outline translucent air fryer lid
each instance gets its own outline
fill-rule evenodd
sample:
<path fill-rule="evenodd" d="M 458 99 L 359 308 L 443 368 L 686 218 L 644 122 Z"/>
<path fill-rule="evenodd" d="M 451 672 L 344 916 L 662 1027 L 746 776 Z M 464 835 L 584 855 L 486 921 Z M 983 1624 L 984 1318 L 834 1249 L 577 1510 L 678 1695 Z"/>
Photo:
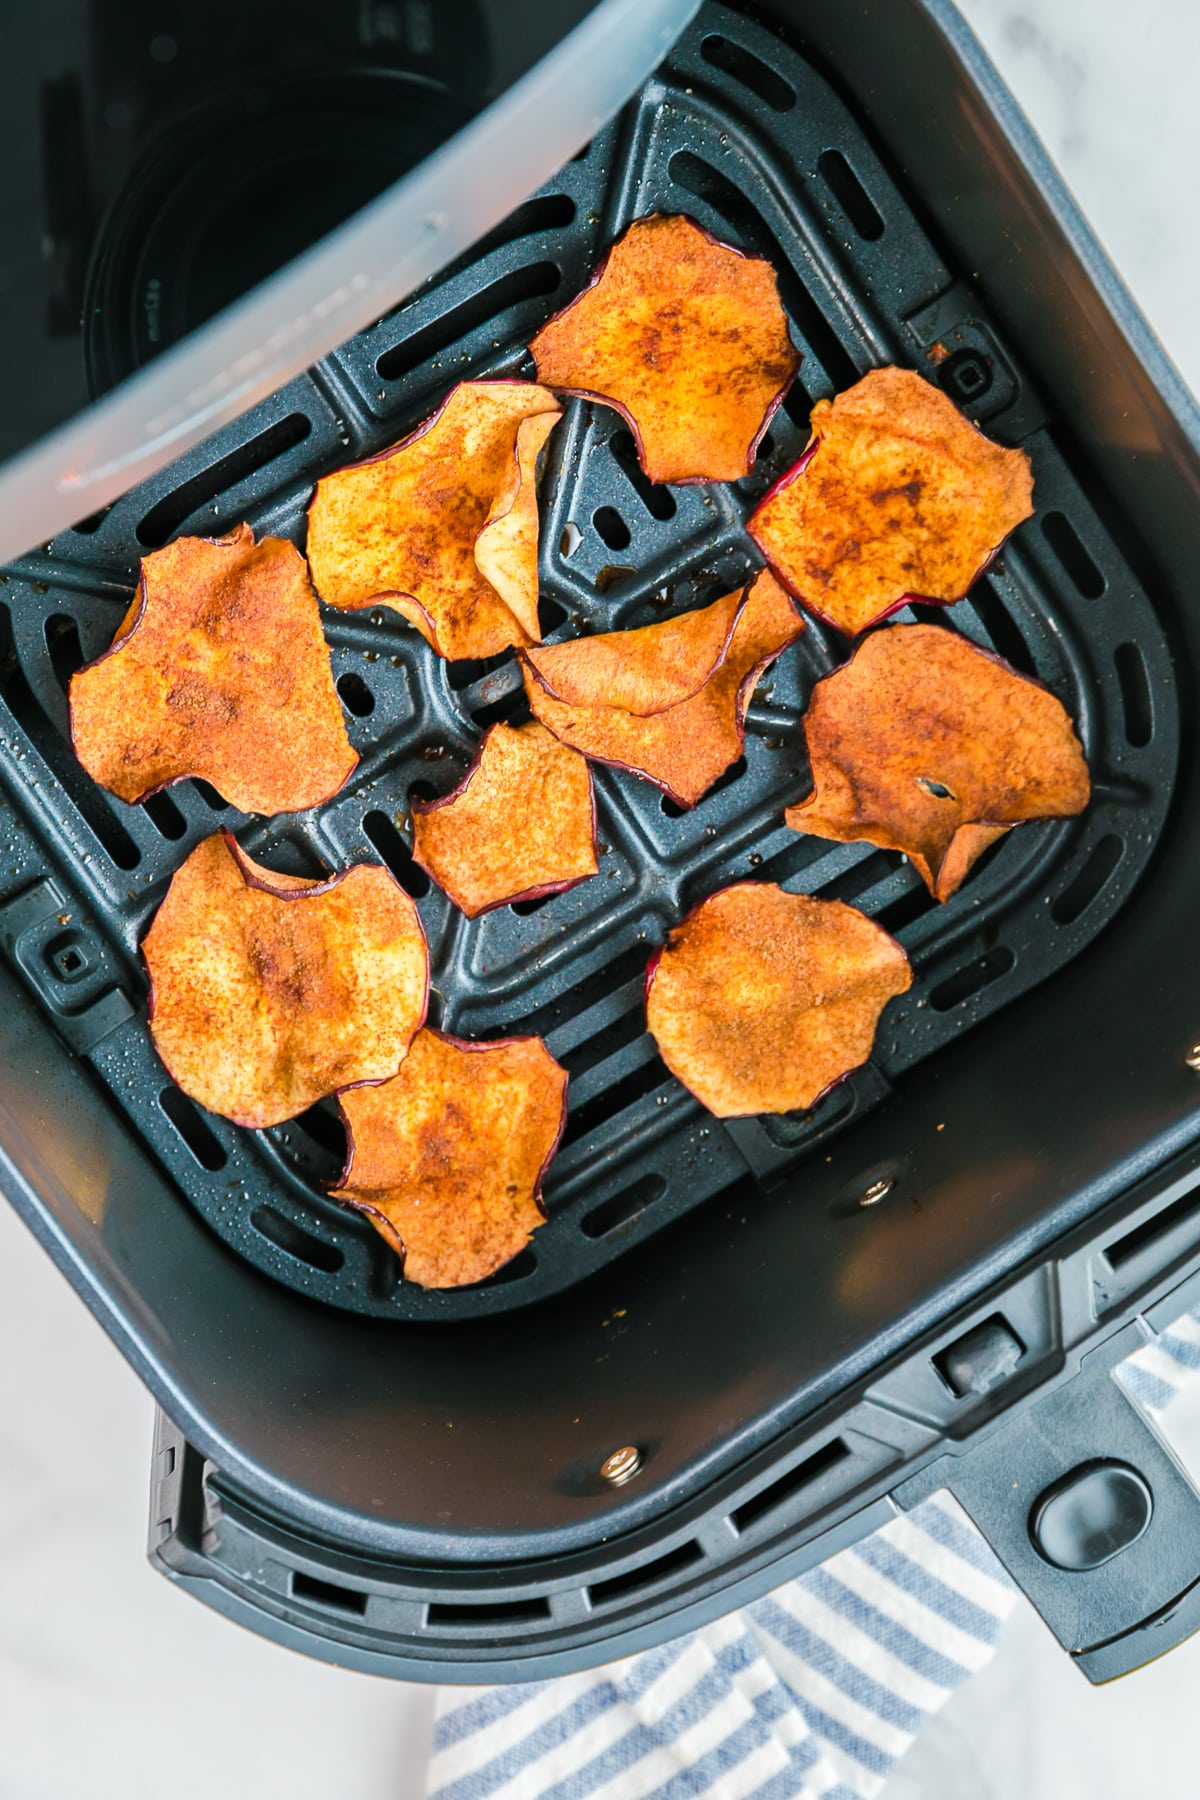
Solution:
<path fill-rule="evenodd" d="M 98 509 L 384 312 L 483 233 L 579 148 L 645 78 L 694 11 L 694 0 L 426 0 L 217 0 L 199 11 L 182 0 L 52 0 L 14 13 L 6 26 L 0 95 L 7 127 L 0 190 L 0 559 L 10 558 Z"/>

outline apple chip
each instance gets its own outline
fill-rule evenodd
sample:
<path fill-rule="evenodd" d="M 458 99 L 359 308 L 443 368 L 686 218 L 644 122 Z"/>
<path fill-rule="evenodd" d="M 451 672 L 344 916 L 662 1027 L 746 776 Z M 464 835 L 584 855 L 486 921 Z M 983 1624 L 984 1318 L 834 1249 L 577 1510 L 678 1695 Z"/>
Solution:
<path fill-rule="evenodd" d="M 269 814 L 302 810 L 323 803 L 342 787 L 359 760 L 347 736 L 314 594 L 303 559 L 290 543 L 270 536 L 259 543 L 244 523 L 223 539 L 182 538 L 143 558 L 138 592 L 108 652 L 73 675 L 69 691 L 72 741 L 82 765 L 103 786 L 132 804 L 185 777 L 203 777 L 241 811 Z"/>
<path fill-rule="evenodd" d="M 812 408 L 810 447 L 759 504 L 747 527 L 777 574 L 805 605 L 843 632 L 855 635 L 912 599 L 948 603 L 961 599 L 1009 534 L 1032 510 L 1032 473 L 1026 452 L 997 446 L 963 416 L 945 394 L 911 371 L 887 368 L 872 371 L 849 390 Z"/>
<path fill-rule="evenodd" d="M 569 705 L 584 706 L 601 703 L 640 717 L 661 712 L 698 692 L 725 659 L 738 618 L 745 602 L 744 590 L 736 590 L 709 605 L 645 627 L 578 638 L 529 651 L 524 659 L 547 694 Z"/>
<path fill-rule="evenodd" d="M 536 465 L 538 456 L 561 411 L 553 395 L 535 384 L 510 379 L 459 383 L 434 416 L 392 449 L 319 480 L 308 514 L 308 555 L 317 589 L 326 603 L 348 610 L 383 603 L 402 613 L 445 658 L 486 658 L 507 648 L 539 642 L 538 618 Z"/>
<path fill-rule="evenodd" d="M 567 643 L 524 656 L 526 690 L 533 712 L 558 738 L 592 758 L 650 779 L 680 805 L 692 807 L 741 753 L 744 745 L 744 713 L 762 671 L 804 630 L 804 622 L 773 576 L 763 571 L 746 591 L 724 597 L 709 607 L 662 625 Z M 702 620 L 723 617 L 733 605 L 733 625 L 720 661 L 708 670 L 699 688 L 673 699 L 680 687 L 691 687 L 691 680 L 662 681 L 657 693 L 663 703 L 657 711 L 645 706 L 654 693 L 654 681 L 637 679 L 637 667 L 656 635 L 695 620 L 697 638 Z M 612 702 L 613 693 L 638 694 L 646 710 L 638 711 Z M 569 702 L 557 696 L 561 690 L 596 699 Z M 612 664 L 611 679 L 591 681 L 592 667 L 603 677 Z M 582 653 L 603 650 L 590 668 Z"/>
<path fill-rule="evenodd" d="M 557 408 L 524 416 L 518 425 L 513 455 L 504 478 L 474 545 L 477 570 L 505 602 L 529 643 L 539 642 L 541 635 L 538 614 L 538 537 L 539 523 L 536 478 L 538 457 L 561 413 Z"/>
<path fill-rule="evenodd" d="M 774 270 L 768 262 L 719 242 L 685 216 L 654 215 L 634 222 L 612 248 L 588 289 L 538 331 L 530 344 L 541 383 L 614 406 L 628 420 L 644 471 L 651 481 L 675 483 L 736 480 L 750 472 L 759 440 L 795 374 L 801 358 L 790 339 Z"/>
<path fill-rule="evenodd" d="M 226 831 L 199 844 L 176 874 L 141 946 L 151 982 L 150 1026 L 155 1045 L 177 1085 L 203 1106 L 248 1127 L 261 1128 L 289 1119 L 347 1083 L 384 1079 L 394 1074 L 426 1016 L 428 963 L 424 934 L 414 903 L 383 867 L 360 864 L 322 881 L 277 874 L 253 862 Z"/>
<path fill-rule="evenodd" d="M 786 822 L 796 830 L 844 842 L 863 841 L 907 854 L 936 898 L 945 901 L 957 890 L 979 854 L 1013 825 L 1029 819 L 1077 815 L 1090 800 L 1090 780 L 1079 742 L 1063 705 L 1046 689 L 951 631 L 930 625 L 895 625 L 868 635 L 848 662 L 816 685 L 803 723 L 815 786 L 809 798 L 785 811 Z"/>
<path fill-rule="evenodd" d="M 348 1130 L 349 1157 L 333 1196 L 361 1210 L 402 1259 L 405 1278 L 425 1288 L 451 1288 L 482 1281 L 518 1254 L 544 1219 L 539 1202 L 543 1178 L 561 1137 L 565 1117 L 567 1076 L 537 1036 L 471 1043 L 426 1028 L 418 1034 L 397 1075 L 380 1085 L 352 1087 L 338 1095 Z"/>
<path fill-rule="evenodd" d="M 718 1118 L 809 1109 L 831 1087 L 868 1060 L 880 1015 L 888 1000 L 911 987 L 911 970 L 905 952 L 888 934 L 858 910 L 842 902 L 789 893 L 774 884 L 747 882 L 727 887 L 707 899 L 672 932 L 647 974 L 647 1024 L 670 1071 Z"/>
<path fill-rule="evenodd" d="M 476 761 L 458 787 L 444 798 L 412 804 L 414 860 L 425 869 L 469 918 L 505 903 L 552 894 L 568 888 L 598 872 L 592 777 L 584 756 L 560 742 L 534 720 L 518 728 L 498 723 L 484 735 Z"/>

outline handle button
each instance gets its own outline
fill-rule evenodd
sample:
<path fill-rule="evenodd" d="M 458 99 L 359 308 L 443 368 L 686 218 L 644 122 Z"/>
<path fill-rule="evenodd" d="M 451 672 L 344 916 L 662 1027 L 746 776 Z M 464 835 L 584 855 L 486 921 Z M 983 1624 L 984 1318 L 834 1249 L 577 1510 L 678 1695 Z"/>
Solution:
<path fill-rule="evenodd" d="M 1121 1463 L 1097 1461 L 1079 1467 L 1044 1491 L 1035 1504 L 1030 1515 L 1029 1533 L 1035 1549 L 1048 1562 L 1064 1570 L 1086 1571 L 1098 1568 L 1142 1536 L 1151 1521 L 1154 1500 L 1144 1477 Z"/>

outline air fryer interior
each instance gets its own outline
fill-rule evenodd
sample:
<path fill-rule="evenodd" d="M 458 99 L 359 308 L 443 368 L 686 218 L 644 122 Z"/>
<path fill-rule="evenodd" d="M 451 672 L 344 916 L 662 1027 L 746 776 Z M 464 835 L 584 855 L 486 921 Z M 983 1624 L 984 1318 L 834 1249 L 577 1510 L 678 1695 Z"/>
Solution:
<path fill-rule="evenodd" d="M 799 0 L 770 10 L 786 44 L 716 5 L 704 8 L 659 81 L 467 262 L 190 459 L 11 571 L 6 584 L 4 893 L 3 1132 L 11 1193 L 171 1413 L 231 1487 L 312 1534 L 406 1560 L 546 1558 L 646 1524 L 680 1507 L 1195 1137 L 1197 1087 L 1182 1055 L 1200 1034 L 1189 919 L 1197 882 L 1190 730 L 1168 810 L 1196 651 L 1185 583 L 1197 561 L 1197 468 L 1154 372 L 1140 363 L 932 13 L 911 0 L 879 0 L 846 16 Z M 460 375 L 518 371 L 530 330 L 572 292 L 621 222 L 653 206 L 683 210 L 780 262 L 810 400 L 888 357 L 923 367 L 931 348 L 994 433 L 1032 448 L 1040 513 L 952 622 L 1048 679 L 1082 721 L 1099 795 L 1084 821 L 1015 832 L 951 907 L 935 913 L 895 859 L 811 843 L 778 827 L 779 804 L 804 787 L 793 753 L 803 691 L 833 653 L 816 627 L 806 634 L 797 689 L 783 675 L 755 703 L 745 769 L 693 814 L 673 817 L 650 787 L 602 778 L 607 867 L 598 881 L 467 938 L 434 893 L 420 897 L 440 931 L 443 1021 L 460 1030 L 545 1029 L 573 1069 L 577 1114 L 531 1269 L 459 1300 L 397 1290 L 369 1240 L 313 1193 L 329 1143 L 320 1117 L 254 1145 L 170 1095 L 147 1050 L 133 952 L 137 933 L 191 841 L 230 815 L 190 786 L 127 814 L 87 784 L 62 740 L 64 675 L 108 640 L 125 604 L 138 548 L 247 517 L 258 530 L 297 532 L 314 474 L 399 436 Z M 805 1121 L 718 1129 L 662 1078 L 639 1030 L 635 992 L 643 951 L 690 899 L 750 870 L 867 905 L 912 946 L 920 983 L 872 1077 Z M 604 414 L 573 407 L 547 478 L 546 624 L 633 625 L 718 590 L 746 565 L 740 513 L 805 439 L 801 394 L 772 427 L 769 460 L 740 493 L 644 491 Z M 248 831 L 247 847 L 300 872 L 372 850 L 414 882 L 395 816 L 413 779 L 450 787 L 480 726 L 514 704 L 511 666 L 435 670 L 400 625 L 369 616 L 330 623 L 336 670 L 358 744 L 381 747 L 354 793 L 311 821 Z M 616 1492 L 594 1480 L 604 1455 L 631 1441 L 643 1450 L 642 1476 Z M 868 1210 L 857 1199 L 883 1176 L 891 1191 Z"/>

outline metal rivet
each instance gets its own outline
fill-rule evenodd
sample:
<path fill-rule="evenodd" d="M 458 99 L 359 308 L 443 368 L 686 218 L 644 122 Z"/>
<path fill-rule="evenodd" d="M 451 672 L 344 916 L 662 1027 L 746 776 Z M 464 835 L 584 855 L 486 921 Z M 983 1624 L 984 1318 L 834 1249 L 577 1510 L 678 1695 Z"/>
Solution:
<path fill-rule="evenodd" d="M 861 1194 L 858 1202 L 859 1206 L 865 1208 L 873 1206 L 883 1200 L 891 1190 L 894 1184 L 892 1177 L 883 1177 L 872 1182 Z"/>
<path fill-rule="evenodd" d="M 600 1475 L 603 1480 L 614 1486 L 624 1485 L 639 1472 L 641 1465 L 641 1454 L 636 1446 L 629 1445 L 616 1450 L 605 1459 L 600 1468 Z"/>
<path fill-rule="evenodd" d="M 1194 1071 L 1200 1072 L 1200 1044 L 1196 1044 L 1189 1050 L 1184 1059 L 1187 1066 Z"/>

